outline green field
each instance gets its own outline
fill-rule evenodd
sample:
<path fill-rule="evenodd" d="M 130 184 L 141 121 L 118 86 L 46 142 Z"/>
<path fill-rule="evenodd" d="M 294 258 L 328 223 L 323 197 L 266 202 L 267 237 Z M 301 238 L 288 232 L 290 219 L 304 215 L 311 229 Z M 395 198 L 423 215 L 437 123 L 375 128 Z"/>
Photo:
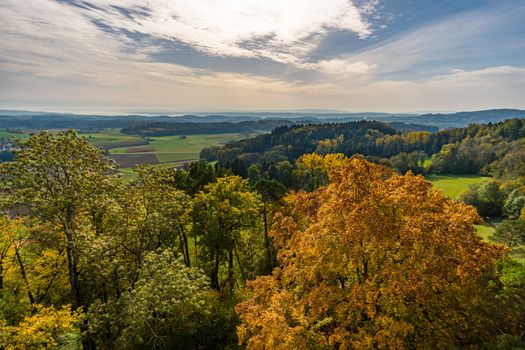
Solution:
<path fill-rule="evenodd" d="M 6 130 L 0 130 L 0 140 L 4 140 L 13 141 L 20 139 L 25 139 L 29 137 L 29 136 L 30 135 L 21 133 L 8 131 Z"/>
<path fill-rule="evenodd" d="M 425 178 L 432 183 L 434 187 L 442 191 L 446 195 L 452 198 L 458 198 L 460 194 L 468 190 L 471 185 L 480 184 L 490 179 L 490 177 L 485 177 L 477 175 L 429 175 Z M 476 225 L 478 235 L 486 242 L 490 242 L 489 237 L 493 234 L 495 230 L 494 226 L 488 223 L 480 225 Z"/>
<path fill-rule="evenodd" d="M 136 179 L 137 177 L 136 173 L 133 171 L 133 167 L 128 167 L 124 168 L 118 168 L 119 172 L 123 174 L 123 179 L 127 182 L 131 181 Z M 188 161 L 180 161 L 178 162 L 172 162 L 155 164 L 151 164 L 149 165 L 155 168 L 171 168 L 180 167 L 184 165 Z"/>
<path fill-rule="evenodd" d="M 81 134 L 78 136 L 86 137 L 90 143 L 97 147 L 101 147 L 105 149 L 110 149 L 120 147 L 129 147 L 135 145 L 140 145 L 145 143 L 142 137 L 134 135 L 128 135 L 120 133 L 119 130 L 108 130 L 108 131 L 97 133 L 93 133 Z"/>
<path fill-rule="evenodd" d="M 458 198 L 459 195 L 469 189 L 470 185 L 480 184 L 489 180 L 491 177 L 485 177 L 477 175 L 429 175 L 425 178 L 432 183 L 434 187 L 442 191 L 446 195 L 452 198 Z"/>
<path fill-rule="evenodd" d="M 130 135 L 121 133 L 119 129 L 107 129 L 101 132 L 79 133 L 79 137 L 85 137 L 94 146 L 103 148 L 111 154 L 121 155 L 125 158 L 121 161 L 125 164 L 120 170 L 126 179 L 132 179 L 134 175 L 130 164 L 137 164 L 152 163 L 152 155 L 155 160 L 151 166 L 166 168 L 177 167 L 189 161 L 194 161 L 199 159 L 199 153 L 203 148 L 222 145 L 230 141 L 240 140 L 248 136 L 244 134 L 233 133 L 225 134 L 197 135 L 190 135 L 183 137 L 177 135 L 171 136 L 150 137 L 147 141 L 141 136 L 137 135 Z M 31 130 L 25 130 L 23 132 L 13 132 L 4 130 L 0 130 L 0 139 L 12 141 L 28 138 Z M 51 132 L 57 132 L 61 130 L 51 130 Z M 130 155 L 129 160 L 126 155 Z M 134 163 L 136 159 L 139 163 Z"/>
<path fill-rule="evenodd" d="M 177 136 L 165 136 L 149 138 L 148 147 L 152 147 L 155 151 L 137 152 L 131 147 L 124 146 L 110 149 L 110 153 L 115 154 L 150 154 L 152 153 L 156 155 L 160 163 L 170 163 L 191 160 L 198 160 L 201 149 L 208 147 L 220 145 L 233 140 L 239 140 L 243 138 L 240 134 L 217 134 L 213 135 L 189 135 L 184 138 Z"/>
<path fill-rule="evenodd" d="M 491 178 L 474 175 L 449 175 L 445 176 L 441 175 L 430 175 L 426 177 L 433 185 L 447 195 L 453 198 L 457 198 L 463 192 L 469 189 L 469 185 L 480 184 L 488 180 Z M 490 238 L 495 232 L 498 222 L 496 219 L 495 221 L 487 222 L 476 226 L 477 233 L 485 242 L 494 243 Z M 514 249 L 510 254 L 513 259 L 521 263 L 525 263 L 525 247 L 519 246 Z"/>
<path fill-rule="evenodd" d="M 488 238 L 494 234 L 495 230 L 494 225 L 493 227 L 490 223 L 486 223 L 481 225 L 476 225 L 477 233 L 485 242 L 493 242 Z"/>

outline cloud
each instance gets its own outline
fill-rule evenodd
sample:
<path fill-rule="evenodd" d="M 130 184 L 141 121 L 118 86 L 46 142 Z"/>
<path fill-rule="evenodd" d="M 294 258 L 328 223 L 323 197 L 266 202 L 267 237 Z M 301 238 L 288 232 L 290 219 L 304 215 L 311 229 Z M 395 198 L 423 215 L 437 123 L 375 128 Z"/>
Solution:
<path fill-rule="evenodd" d="M 400 33 L 387 40 L 352 54 L 341 56 L 342 59 L 355 62 L 366 62 L 370 65 L 375 65 L 379 73 L 393 74 L 406 70 L 411 70 L 412 75 L 416 76 L 414 68 L 419 65 L 426 65 L 431 66 L 433 70 L 440 69 L 450 69 L 451 65 L 461 63 L 466 65 L 479 64 L 496 56 L 500 61 L 506 55 L 502 52 L 516 54 L 515 50 L 521 50 L 525 49 L 523 17 L 525 13 L 525 7 L 504 6 L 500 8 L 483 9 L 460 13 L 435 23 L 428 24 L 416 30 Z M 431 70 L 426 76 L 436 73 Z M 520 27 L 522 31 L 515 32 Z"/>
<path fill-rule="evenodd" d="M 53 77 L 60 76 L 68 77 L 73 76 L 80 76 L 89 79 L 104 78 L 98 73 L 106 67 L 116 67 L 124 61 L 143 61 L 147 56 L 137 51 L 133 52 L 128 49 L 134 44 L 124 37 L 111 35 L 100 30 L 91 22 L 83 16 L 67 6 L 53 0 L 36 0 L 24 3 L 14 0 L 3 0 L 0 4 L 0 18 L 3 28 L 0 32 L 0 69 L 12 72 L 29 73 L 41 76 Z"/>
<path fill-rule="evenodd" d="M 463 14 L 401 35 L 354 54 L 311 59 L 311 49 L 333 30 L 346 30 L 364 38 L 371 33 L 363 13 L 372 9 L 358 7 L 347 1 L 250 0 L 238 1 L 214 0 L 193 1 L 165 0 L 97 0 L 90 3 L 70 0 L 0 0 L 0 105 L 19 100 L 20 108 L 31 105 L 108 106 L 117 109 L 154 106 L 159 108 L 184 110 L 209 109 L 334 108 L 338 109 L 390 111 L 442 109 L 474 109 L 502 106 L 525 108 L 520 92 L 525 91 L 525 70 L 509 63 L 489 63 L 479 60 L 481 69 L 452 64 L 447 60 L 499 51 L 497 45 L 519 47 L 525 44 L 514 36 L 484 44 L 484 39 L 514 25 L 523 11 L 476 12 L 469 20 Z M 222 57 L 226 60 L 235 57 L 264 58 L 288 64 L 281 74 L 242 74 L 155 61 L 151 54 L 164 49 L 155 38 L 184 43 L 203 53 Z M 436 60 L 442 65 L 421 74 L 413 69 L 416 65 Z M 410 78 L 392 74 L 404 70 L 410 73 Z"/>
<path fill-rule="evenodd" d="M 146 2 L 137 0 L 93 0 L 90 7 L 79 1 L 69 1 L 78 12 L 92 20 L 116 30 L 121 30 L 181 42 L 197 50 L 211 55 L 224 56 L 269 58 L 278 62 L 300 66 L 306 56 L 329 31 L 336 30 L 352 31 L 362 38 L 368 37 L 372 33 L 362 13 L 370 10 L 372 2 L 366 2 L 362 11 L 349 0 L 219 0 L 201 0 L 197 1 L 175 0 L 151 0 Z"/>
<path fill-rule="evenodd" d="M 332 59 L 328 60 L 321 60 L 315 65 L 323 72 L 331 74 L 364 74 L 368 72 L 376 66 L 374 65 L 370 65 L 364 62 L 359 61 L 355 62 L 351 62 L 347 60 L 341 59 Z"/>
<path fill-rule="evenodd" d="M 340 86 L 341 94 L 331 97 L 334 105 L 339 101 L 344 101 L 347 107 L 351 106 L 357 110 L 367 109 L 367 106 L 373 106 L 372 110 L 378 110 L 394 112 L 425 110 L 445 110 L 450 111 L 473 110 L 496 108 L 525 108 L 525 104 L 522 98 L 522 91 L 525 91 L 525 68 L 509 66 L 497 66 L 474 70 L 463 70 L 457 69 L 438 75 L 416 81 L 410 80 L 378 80 L 357 86 L 349 84 L 345 86 Z"/>

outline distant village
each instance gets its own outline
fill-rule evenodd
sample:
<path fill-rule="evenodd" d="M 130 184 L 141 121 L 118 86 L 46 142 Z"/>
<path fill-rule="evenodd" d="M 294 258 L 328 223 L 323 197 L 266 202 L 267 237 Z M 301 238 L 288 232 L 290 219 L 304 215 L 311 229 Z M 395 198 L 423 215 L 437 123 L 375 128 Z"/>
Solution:
<path fill-rule="evenodd" d="M 8 141 L 0 140 L 0 152 L 8 151 L 10 152 L 15 151 L 20 149 L 15 143 Z"/>

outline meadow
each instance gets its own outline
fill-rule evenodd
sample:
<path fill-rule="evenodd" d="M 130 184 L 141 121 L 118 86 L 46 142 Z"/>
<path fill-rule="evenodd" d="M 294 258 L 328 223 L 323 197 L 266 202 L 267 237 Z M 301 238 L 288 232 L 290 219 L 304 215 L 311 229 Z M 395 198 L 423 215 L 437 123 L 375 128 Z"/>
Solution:
<path fill-rule="evenodd" d="M 224 144 L 230 141 L 240 140 L 244 137 L 239 134 L 213 134 L 214 135 L 161 136 L 148 138 L 146 144 L 144 141 L 142 146 L 137 145 L 132 147 L 126 145 L 118 147 L 112 148 L 109 151 L 111 155 L 117 155 L 125 157 L 128 155 L 138 155 L 149 156 L 154 155 L 158 160 L 158 164 L 171 164 L 171 166 L 176 166 L 182 163 L 199 159 L 199 154 L 202 149 L 206 147 L 217 146 Z"/>
<path fill-rule="evenodd" d="M 480 184 L 490 179 L 490 177 L 486 177 L 477 175 L 436 175 L 432 174 L 426 176 L 426 179 L 432 183 L 434 187 L 442 191 L 446 195 L 452 198 L 458 198 L 460 194 L 466 191 L 472 185 Z"/>
<path fill-rule="evenodd" d="M 100 147 L 107 151 L 110 158 L 116 161 L 125 179 L 130 180 L 134 178 L 132 167 L 139 164 L 149 164 L 153 166 L 165 168 L 180 167 L 189 162 L 198 160 L 200 151 L 206 147 L 219 146 L 231 141 L 236 141 L 247 137 L 246 134 L 231 133 L 223 134 L 175 136 L 165 136 L 145 138 L 138 135 L 122 134 L 119 129 L 107 129 L 99 132 L 79 133 L 81 137 L 86 137 L 93 146 Z M 33 131 L 28 130 L 20 131 L 14 131 L 0 130 L 0 140 L 14 141 L 27 138 Z M 49 130 L 54 133 L 61 130 Z"/>
<path fill-rule="evenodd" d="M 442 191 L 446 195 L 452 198 L 456 199 L 472 185 L 480 184 L 490 179 L 491 178 L 477 175 L 437 175 L 431 174 L 426 176 L 426 179 L 432 183 L 434 187 Z M 478 235 L 485 241 L 490 242 L 489 236 L 492 236 L 495 231 L 493 223 L 487 222 L 480 225 L 476 225 Z"/>
<path fill-rule="evenodd" d="M 119 129 L 109 129 L 102 132 L 97 132 L 82 134 L 80 136 L 86 137 L 91 144 L 95 146 L 100 147 L 107 150 L 116 148 L 121 147 L 128 147 L 142 145 L 146 143 L 143 138 L 139 136 L 122 134 Z"/>
<path fill-rule="evenodd" d="M 30 135 L 19 132 L 15 132 L 6 130 L 0 130 L 0 140 L 10 141 L 14 141 L 20 139 L 26 139 Z"/>
<path fill-rule="evenodd" d="M 455 199 L 459 197 L 459 195 L 469 189 L 470 185 L 480 184 L 487 181 L 492 178 L 476 175 L 428 175 L 426 178 L 432 183 L 434 187 L 440 190 L 445 194 Z M 496 226 L 500 223 L 501 219 L 493 218 L 492 219 L 481 224 L 476 225 L 475 224 L 478 236 L 482 238 L 484 242 L 494 243 L 491 237 L 493 236 L 496 230 Z M 517 245 L 510 254 L 513 259 L 521 263 L 525 263 L 525 246 L 521 245 Z"/>

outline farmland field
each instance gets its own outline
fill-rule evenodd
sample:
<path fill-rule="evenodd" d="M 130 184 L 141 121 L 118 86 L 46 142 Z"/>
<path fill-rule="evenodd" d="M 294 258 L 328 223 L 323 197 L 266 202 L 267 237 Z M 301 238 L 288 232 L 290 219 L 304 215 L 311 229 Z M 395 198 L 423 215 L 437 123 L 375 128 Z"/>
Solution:
<path fill-rule="evenodd" d="M 127 147 L 144 145 L 145 143 L 143 138 L 139 136 L 122 134 L 117 130 L 108 130 L 108 131 L 97 133 L 92 133 L 82 134 L 78 135 L 88 138 L 88 141 L 95 146 L 103 148 L 107 150 L 119 147 Z"/>
<path fill-rule="evenodd" d="M 29 135 L 23 133 L 7 131 L 8 130 L 0 130 L 0 140 L 14 141 L 18 139 L 24 139 L 28 137 Z"/>
<path fill-rule="evenodd" d="M 218 146 L 230 141 L 239 140 L 247 137 L 236 133 L 204 135 L 172 136 L 151 137 L 146 140 L 141 136 L 124 134 L 120 132 L 120 129 L 107 129 L 101 132 L 79 133 L 79 136 L 87 138 L 89 142 L 96 147 L 100 147 L 109 152 L 109 156 L 117 162 L 120 168 L 127 168 L 122 172 L 130 174 L 132 166 L 140 164 L 150 164 L 155 166 L 170 167 L 176 167 L 188 162 L 198 160 L 200 151 L 205 147 Z M 40 131 L 25 130 L 21 132 L 15 132 L 4 130 L 0 130 L 0 139 L 12 141 L 29 137 L 30 132 L 38 133 Z M 49 130 L 52 132 L 57 132 L 62 130 Z"/>
<path fill-rule="evenodd" d="M 443 193 L 452 198 L 458 198 L 460 194 L 468 190 L 471 185 L 478 184 L 488 181 L 491 177 L 485 177 L 477 175 L 428 175 L 426 178 L 432 183 L 435 188 L 440 189 Z M 498 223 L 492 222 L 486 222 L 486 223 L 475 225 L 478 236 L 482 238 L 486 242 L 491 242 L 490 237 L 495 233 L 495 225 Z"/>
<path fill-rule="evenodd" d="M 120 167 L 124 168 L 128 167 L 132 167 L 136 165 L 149 164 L 153 165 L 159 163 L 158 158 L 152 153 L 138 153 L 134 154 L 110 154 L 109 157 L 115 161 Z"/>
<path fill-rule="evenodd" d="M 182 162 L 199 159 L 199 154 L 202 148 L 220 145 L 232 140 L 239 140 L 244 137 L 239 134 L 217 134 L 215 135 L 189 135 L 185 137 L 175 136 L 165 136 L 149 138 L 148 143 L 141 146 L 137 145 L 133 147 L 125 146 L 116 147 L 109 150 L 111 154 L 123 159 L 130 156 L 155 156 L 159 163 L 175 166 Z"/>
<path fill-rule="evenodd" d="M 457 198 L 460 194 L 469 189 L 470 185 L 480 184 L 489 180 L 491 177 L 485 177 L 477 175 L 429 175 L 425 178 L 432 183 L 434 187 L 442 191 L 446 195 L 452 198 Z"/>

